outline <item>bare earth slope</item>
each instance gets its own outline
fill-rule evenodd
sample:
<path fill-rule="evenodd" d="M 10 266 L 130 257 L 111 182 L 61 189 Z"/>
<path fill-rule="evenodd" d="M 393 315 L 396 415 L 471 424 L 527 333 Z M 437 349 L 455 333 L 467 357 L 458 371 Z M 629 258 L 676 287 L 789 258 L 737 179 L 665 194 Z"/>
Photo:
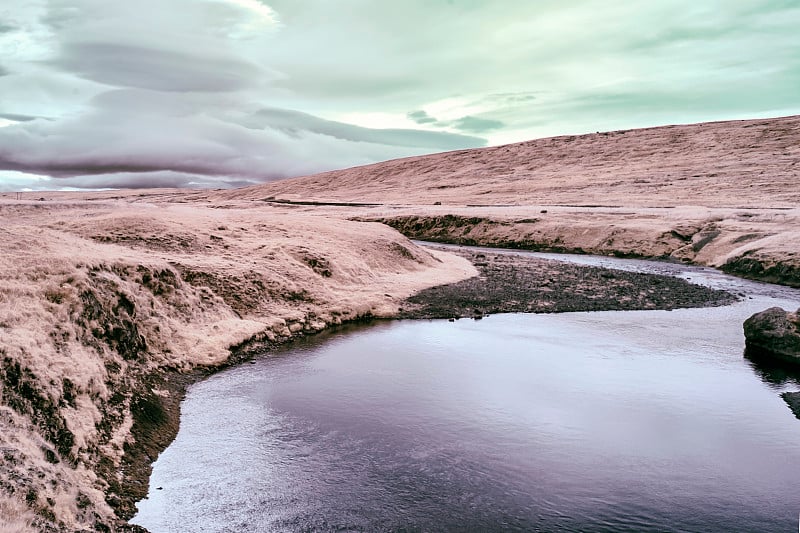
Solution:
<path fill-rule="evenodd" d="M 410 237 L 450 242 L 645 257 L 665 257 L 723 268 L 734 274 L 800 287 L 800 116 L 780 118 L 674 126 L 542 139 L 511 145 L 446 153 L 405 159 L 278 182 L 262 186 L 211 194 L 218 201 L 304 202 L 308 208 L 348 211 L 352 215 L 389 223 Z M 307 205 L 311 203 L 374 204 L 357 206 Z"/>

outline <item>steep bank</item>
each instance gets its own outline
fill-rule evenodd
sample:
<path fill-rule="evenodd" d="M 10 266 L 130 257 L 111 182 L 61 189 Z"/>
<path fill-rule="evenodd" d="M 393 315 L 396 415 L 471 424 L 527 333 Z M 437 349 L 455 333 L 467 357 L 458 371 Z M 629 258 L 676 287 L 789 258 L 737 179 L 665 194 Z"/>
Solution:
<path fill-rule="evenodd" d="M 255 340 L 277 342 L 363 316 L 395 314 L 402 299 L 423 288 L 464 279 L 476 272 L 466 260 L 418 248 L 387 226 L 257 210 L 213 209 L 200 206 L 135 206 L 128 203 L 8 202 L 0 204 L 0 234 L 4 247 L 0 263 L 0 499 L 3 528 L 24 531 L 96 531 L 122 529 L 133 511 L 132 501 L 146 493 L 147 467 L 171 433 L 153 430 L 176 423 L 176 409 L 183 383 L 197 370 L 226 364 L 231 347 Z"/>
<path fill-rule="evenodd" d="M 510 209 L 428 208 L 425 215 L 409 208 L 397 210 L 388 216 L 364 216 L 360 219 L 379 221 L 391 226 L 410 238 L 445 243 L 524 249 L 528 250 L 665 259 L 674 260 L 718 268 L 732 275 L 800 288 L 800 209 L 753 212 L 746 210 L 713 210 L 684 207 L 671 209 L 655 209 L 642 213 L 632 213 L 623 209 L 587 208 Z"/>

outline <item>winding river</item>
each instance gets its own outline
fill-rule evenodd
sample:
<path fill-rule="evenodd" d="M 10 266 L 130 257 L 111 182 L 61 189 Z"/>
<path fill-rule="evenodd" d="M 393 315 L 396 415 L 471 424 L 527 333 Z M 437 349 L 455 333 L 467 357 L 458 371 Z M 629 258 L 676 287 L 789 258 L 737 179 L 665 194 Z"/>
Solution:
<path fill-rule="evenodd" d="M 800 291 L 745 281 L 699 267 L 593 257 L 533 254 L 568 261 L 675 275 L 744 295 L 741 302 L 720 308 L 529 315 L 493 315 L 482 320 L 382 322 L 367 326 L 345 328 L 300 341 L 247 365 L 229 369 L 191 387 L 183 404 L 180 434 L 154 464 L 150 492 L 132 522 L 157 532 L 372 531 L 794 531 L 800 510 L 800 425 L 779 394 L 800 389 L 800 375 L 744 359 L 741 323 L 748 315 L 776 304 L 792 310 L 800 306 Z"/>

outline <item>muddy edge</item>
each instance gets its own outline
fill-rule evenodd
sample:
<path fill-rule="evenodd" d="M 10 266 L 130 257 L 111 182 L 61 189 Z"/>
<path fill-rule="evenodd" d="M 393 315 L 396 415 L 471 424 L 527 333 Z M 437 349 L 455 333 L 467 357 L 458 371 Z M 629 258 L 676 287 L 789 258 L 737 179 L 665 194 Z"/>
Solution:
<path fill-rule="evenodd" d="M 481 318 L 489 314 L 511 312 L 553 313 L 560 312 L 613 310 L 653 310 L 726 305 L 737 300 L 733 294 L 692 284 L 684 280 L 668 276 L 627 272 L 605 268 L 579 265 L 537 258 L 465 249 L 446 248 L 450 252 L 469 258 L 479 271 L 479 276 L 457 283 L 435 287 L 422 291 L 406 300 L 396 318 L 408 319 L 455 318 Z M 180 418 L 180 405 L 189 386 L 223 369 L 237 365 L 274 350 L 302 336 L 302 332 L 295 336 L 279 340 L 253 339 L 231 349 L 231 356 L 224 364 L 183 374 L 173 371 L 150 375 L 141 382 L 138 396 L 132 407 L 134 418 L 132 433 L 135 443 L 126 447 L 123 463 L 124 485 L 112 490 L 116 499 L 113 503 L 121 520 L 118 530 L 141 533 L 146 529 L 125 522 L 136 513 L 135 503 L 147 496 L 153 462 L 177 435 Z M 333 333 L 354 324 L 375 320 L 368 315 L 339 326 L 327 328 L 323 333 Z M 153 389 L 166 390 L 169 394 L 154 395 Z"/>

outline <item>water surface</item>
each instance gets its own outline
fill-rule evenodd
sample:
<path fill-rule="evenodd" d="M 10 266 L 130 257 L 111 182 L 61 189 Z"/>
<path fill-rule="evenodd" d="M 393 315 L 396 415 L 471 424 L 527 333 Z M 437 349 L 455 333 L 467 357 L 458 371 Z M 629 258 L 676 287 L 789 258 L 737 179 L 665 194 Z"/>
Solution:
<path fill-rule="evenodd" d="M 682 275 L 751 295 L 740 303 L 720 308 L 665 311 L 573 313 L 556 315 L 494 315 L 483 320 L 389 322 L 324 334 L 244 366 L 224 371 L 191 388 L 184 403 L 179 437 L 155 462 L 150 493 L 133 521 L 155 532 L 228 531 L 450 531 L 475 530 L 591 531 L 794 531 L 800 509 L 800 425 L 778 394 L 784 390 L 800 390 L 797 376 L 744 360 L 741 322 L 750 314 L 775 304 L 794 309 L 800 304 L 799 292 L 738 280 L 704 269 L 684 269 Z"/>

